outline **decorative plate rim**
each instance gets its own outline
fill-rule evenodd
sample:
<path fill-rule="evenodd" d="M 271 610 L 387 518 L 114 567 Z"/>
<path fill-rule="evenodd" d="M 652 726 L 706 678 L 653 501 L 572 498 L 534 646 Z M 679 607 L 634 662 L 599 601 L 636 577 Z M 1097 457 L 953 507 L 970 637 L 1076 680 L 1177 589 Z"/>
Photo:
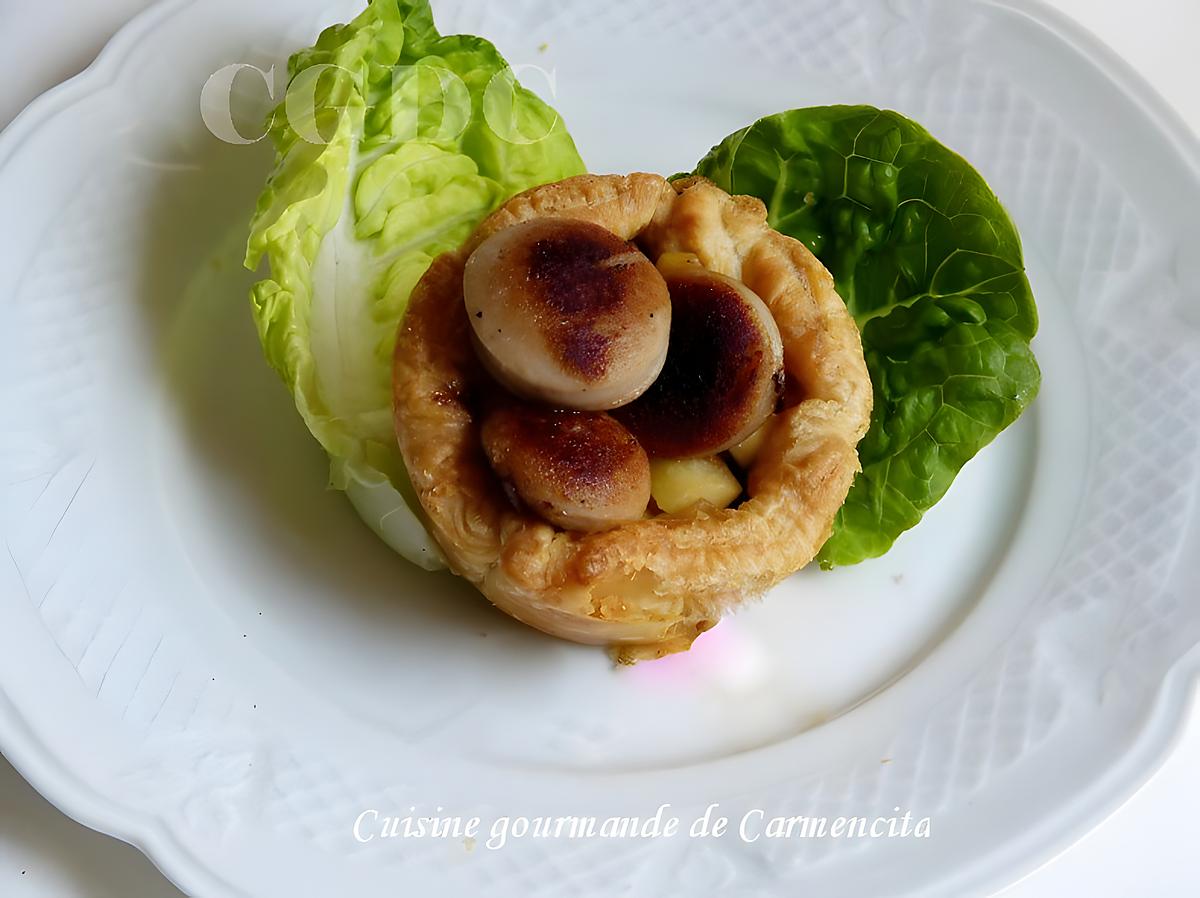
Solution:
<path fill-rule="evenodd" d="M 1125 753 L 1115 756 L 1102 781 L 1028 830 L 1019 844 L 993 854 L 966 871 L 956 885 L 992 893 L 1021 881 L 1060 855 L 1118 810 L 1154 776 L 1179 743 L 1192 699 L 1200 692 L 1200 642 L 1184 653 L 1162 678 L 1151 709 Z M 83 777 L 69 768 L 33 733 L 0 682 L 0 748 L 11 764 L 40 794 L 75 821 L 137 847 L 175 885 L 188 894 L 243 894 L 239 887 L 207 868 L 159 816 L 135 811 L 95 792 Z M 84 70 L 35 98 L 0 133 L 0 171 L 48 121 L 119 83 L 126 74 L 123 62 L 135 47 L 199 0 L 156 0 L 122 26 Z M 1147 114 L 1183 161 L 1200 177 L 1200 138 L 1159 92 L 1130 63 L 1083 26 L 1044 0 L 971 0 L 978 5 L 1010 10 L 1025 16 L 1079 53 Z"/>

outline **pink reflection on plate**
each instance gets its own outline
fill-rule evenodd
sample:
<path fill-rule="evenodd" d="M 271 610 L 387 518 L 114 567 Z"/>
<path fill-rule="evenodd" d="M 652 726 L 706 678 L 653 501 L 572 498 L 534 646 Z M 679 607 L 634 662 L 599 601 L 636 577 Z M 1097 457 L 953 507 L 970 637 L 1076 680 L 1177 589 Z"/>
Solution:
<path fill-rule="evenodd" d="M 700 635 L 689 650 L 652 661 L 641 662 L 630 669 L 628 675 L 648 685 L 695 683 L 699 681 L 714 681 L 729 689 L 749 688 L 762 681 L 766 666 L 762 646 L 752 633 L 732 619 L 725 619 L 712 629 Z"/>

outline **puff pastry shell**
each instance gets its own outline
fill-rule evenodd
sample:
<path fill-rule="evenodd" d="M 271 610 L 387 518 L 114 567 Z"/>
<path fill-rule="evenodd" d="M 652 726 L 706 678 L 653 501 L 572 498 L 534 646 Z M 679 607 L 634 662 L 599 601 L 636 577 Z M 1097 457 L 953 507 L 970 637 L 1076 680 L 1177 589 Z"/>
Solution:
<path fill-rule="evenodd" d="M 640 173 L 626 176 L 585 175 L 546 185 L 514 197 L 484 221 L 464 247 L 436 259 L 415 290 L 399 330 L 394 359 L 394 412 L 399 447 L 430 526 L 454 572 L 470 580 L 494 605 L 527 624 L 568 640 L 611 646 L 619 660 L 627 662 L 683 650 L 732 607 L 761 593 L 810 562 L 826 539 L 859 466 L 856 448 L 869 423 L 872 390 L 857 329 L 825 268 L 802 244 L 771 229 L 759 199 L 729 195 L 701 177 L 669 183 L 660 176 Z M 563 532 L 512 505 L 486 461 L 480 443 L 478 407 L 490 387 L 471 346 L 462 292 L 464 262 L 484 238 L 501 229 L 539 216 L 588 220 L 640 245 L 653 260 L 666 251 L 694 252 L 708 269 L 741 280 L 767 303 L 781 331 L 790 399 L 747 475 L 748 499 L 734 509 L 699 507 L 680 515 L 661 514 L 600 533 Z"/>

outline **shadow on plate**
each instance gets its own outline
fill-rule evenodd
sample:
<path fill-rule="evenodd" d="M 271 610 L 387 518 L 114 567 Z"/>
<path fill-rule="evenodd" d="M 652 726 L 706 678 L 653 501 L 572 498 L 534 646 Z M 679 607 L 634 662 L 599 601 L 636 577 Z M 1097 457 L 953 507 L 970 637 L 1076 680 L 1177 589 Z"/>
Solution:
<path fill-rule="evenodd" d="M 15 896 L 76 895 L 92 898 L 182 898 L 182 893 L 172 886 L 136 848 L 83 826 L 66 817 L 35 792 L 4 759 L 0 758 L 0 841 L 7 859 L 0 876 L 5 883 L 2 894 Z"/>

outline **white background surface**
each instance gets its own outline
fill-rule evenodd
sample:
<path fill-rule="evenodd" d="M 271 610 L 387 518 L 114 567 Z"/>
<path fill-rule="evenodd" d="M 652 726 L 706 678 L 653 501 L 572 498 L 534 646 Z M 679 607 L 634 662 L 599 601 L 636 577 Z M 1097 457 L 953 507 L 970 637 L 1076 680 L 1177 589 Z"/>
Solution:
<path fill-rule="evenodd" d="M 1122 809 L 1070 851 L 1004 893 L 1005 898 L 1086 895 L 1090 898 L 1122 898 L 1133 895 L 1171 898 L 1200 895 L 1200 864 L 1196 860 L 1194 806 L 1200 798 L 1200 767 L 1191 761 L 1200 756 L 1200 705 L 1198 701 L 1176 750 L 1161 772 Z M 44 801 L 0 758 L 0 898 L 154 898 L 179 895 L 135 849 L 76 825 Z M 0 126 L 6 125 L 33 97 L 82 69 L 126 20 L 151 3 L 147 0 L 0 0 L 0 53 L 5 77 L 0 81 Z M 1194 129 L 1200 131 L 1200 60 L 1193 45 L 1200 32 L 1200 2 L 1193 0 L 1051 0 L 1060 9 L 1079 20 L 1125 56 L 1174 105 Z"/>

